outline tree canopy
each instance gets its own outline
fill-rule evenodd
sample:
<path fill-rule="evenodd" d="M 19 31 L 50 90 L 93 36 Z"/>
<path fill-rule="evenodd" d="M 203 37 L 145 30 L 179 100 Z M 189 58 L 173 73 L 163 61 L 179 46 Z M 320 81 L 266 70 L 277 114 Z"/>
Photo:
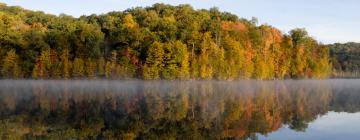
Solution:
<path fill-rule="evenodd" d="M 330 50 L 330 54 L 334 70 L 333 72 L 333 76 L 338 77 L 359 77 L 360 61 L 360 45 L 359 43 L 349 42 L 350 43 L 346 43 L 342 44 L 338 43 L 328 45 L 328 46 Z"/>
<path fill-rule="evenodd" d="M 183 5 L 173 6 L 159 3 L 149 7 L 140 7 L 98 15 L 83 16 L 76 18 L 63 14 L 58 16 L 46 14 L 43 12 L 26 10 L 20 7 L 0 5 L 0 56 L 1 78 L 29 78 L 48 79 L 89 78 L 127 79 L 131 78 L 148 79 L 166 79 L 170 80 L 177 79 L 212 79 L 225 80 L 248 79 L 273 79 L 296 78 L 326 78 L 331 71 L 330 59 L 328 49 L 309 36 L 305 29 L 295 29 L 285 34 L 271 25 L 258 25 L 256 17 L 250 20 L 240 18 L 233 14 L 220 11 L 216 8 L 196 10 L 189 5 Z"/>

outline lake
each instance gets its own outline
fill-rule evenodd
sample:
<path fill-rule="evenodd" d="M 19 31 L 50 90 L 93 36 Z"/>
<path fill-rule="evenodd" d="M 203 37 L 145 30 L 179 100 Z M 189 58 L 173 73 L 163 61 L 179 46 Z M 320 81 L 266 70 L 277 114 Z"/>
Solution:
<path fill-rule="evenodd" d="M 360 80 L 352 79 L 333 79 L 331 80 L 300 80 L 258 81 L 254 80 L 246 81 L 118 81 L 93 80 L 91 81 L 79 80 L 0 80 L 0 139 L 149 139 L 252 139 L 291 140 L 304 139 L 309 140 L 314 139 L 341 140 L 345 139 L 354 140 L 360 138 Z"/>

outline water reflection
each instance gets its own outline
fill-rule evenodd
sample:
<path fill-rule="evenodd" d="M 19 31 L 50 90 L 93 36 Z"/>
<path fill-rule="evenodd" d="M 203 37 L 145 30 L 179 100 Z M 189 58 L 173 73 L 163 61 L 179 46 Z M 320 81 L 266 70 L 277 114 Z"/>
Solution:
<path fill-rule="evenodd" d="M 306 132 L 297 132 L 292 130 L 285 126 L 282 128 L 266 136 L 259 135 L 258 139 L 263 140 L 358 140 L 360 136 L 359 129 L 360 131 L 360 113 L 331 112 L 332 111 L 310 123 L 308 129 L 307 127 Z"/>
<path fill-rule="evenodd" d="M 317 81 L 313 80 L 287 81 L 273 81 L 199 82 L 160 81 L 154 82 L 132 81 L 23 81 L 1 80 L 0 85 L 0 139 L 27 139 L 31 138 L 42 139 L 93 139 L 256 139 L 261 135 L 266 135 L 285 126 L 295 131 L 304 132 L 308 127 L 309 123 L 330 111 L 343 112 L 358 112 L 360 108 L 360 82 L 356 80 L 331 80 Z"/>

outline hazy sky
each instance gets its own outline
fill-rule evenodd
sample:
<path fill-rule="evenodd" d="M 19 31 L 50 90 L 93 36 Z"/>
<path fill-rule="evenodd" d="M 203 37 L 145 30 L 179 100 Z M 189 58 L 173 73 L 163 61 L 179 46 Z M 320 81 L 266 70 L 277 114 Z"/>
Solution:
<path fill-rule="evenodd" d="M 360 42 L 360 0 L 0 0 L 0 1 L 12 6 L 15 5 L 21 6 L 27 9 L 45 11 L 46 13 L 57 14 L 64 13 L 77 17 L 81 15 L 88 15 L 94 13 L 99 14 L 111 11 L 117 11 L 140 6 L 150 6 L 155 3 L 163 3 L 175 5 L 182 4 L 190 4 L 197 9 L 203 8 L 208 9 L 212 7 L 217 7 L 222 11 L 230 12 L 242 17 L 250 19 L 253 16 L 258 18 L 260 23 L 266 23 L 276 27 L 285 32 L 287 32 L 291 29 L 297 27 L 303 27 L 307 29 L 311 36 L 324 43 L 345 42 L 353 41 L 354 42 Z"/>

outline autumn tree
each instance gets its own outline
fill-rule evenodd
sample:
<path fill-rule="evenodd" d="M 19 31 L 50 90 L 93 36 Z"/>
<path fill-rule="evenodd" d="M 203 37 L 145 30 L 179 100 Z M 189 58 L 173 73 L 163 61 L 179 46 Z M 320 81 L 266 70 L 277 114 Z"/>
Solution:
<path fill-rule="evenodd" d="M 205 33 L 203 37 L 203 40 L 200 46 L 200 53 L 198 57 L 198 63 L 199 67 L 198 71 L 199 75 L 199 78 L 204 79 L 211 79 L 213 78 L 214 70 L 214 65 L 211 64 L 212 54 L 217 47 L 215 43 L 211 40 L 211 34 L 209 33 Z"/>
<path fill-rule="evenodd" d="M 37 61 L 35 66 L 33 70 L 32 77 L 35 78 L 49 78 L 50 74 L 51 66 L 52 66 L 51 61 L 50 55 L 51 57 L 50 50 L 48 49 L 44 50 L 43 50 L 40 55 L 37 59 L 36 61 Z"/>
<path fill-rule="evenodd" d="M 149 48 L 147 52 L 147 55 L 145 63 L 143 70 L 143 77 L 144 79 L 153 80 L 160 79 L 161 73 L 162 70 L 164 65 L 163 62 L 165 53 L 163 47 L 164 44 L 163 44 L 159 42 L 154 42 Z"/>
<path fill-rule="evenodd" d="M 162 78 L 171 80 L 178 79 L 187 79 L 189 75 L 189 69 L 188 54 L 186 45 L 180 42 L 181 41 L 175 41 L 177 42 L 172 42 L 164 44 L 164 48 L 163 48 L 165 53 L 163 63 L 164 67 L 161 71 Z"/>
<path fill-rule="evenodd" d="M 2 5 L 0 9 L 0 59 L 4 60 L 8 52 L 15 50 L 17 56 L 16 63 L 20 68 L 18 73 L 25 78 L 62 78 L 67 79 L 85 77 L 93 78 L 126 79 L 136 78 L 149 79 L 167 79 L 171 80 L 180 79 L 199 79 L 208 80 L 212 79 L 223 80 L 248 79 L 319 78 L 327 77 L 332 69 L 330 63 L 334 64 L 338 70 L 340 65 L 356 69 L 357 65 L 349 66 L 355 63 L 344 63 L 343 57 L 329 58 L 329 51 L 308 34 L 305 29 L 295 29 L 286 34 L 269 25 L 259 25 L 256 18 L 248 20 L 227 12 L 223 12 L 216 8 L 197 10 L 188 5 L 173 6 L 164 4 L 154 4 L 153 6 L 133 8 L 123 11 L 115 11 L 99 15 L 94 14 L 77 18 L 63 14 L 57 16 L 38 11 L 32 11 L 17 7 Z"/>
<path fill-rule="evenodd" d="M 94 78 L 96 75 L 96 64 L 93 60 L 89 58 L 89 59 L 85 61 L 85 72 L 87 77 L 90 78 Z"/>
<path fill-rule="evenodd" d="M 81 77 L 85 76 L 85 63 L 83 59 L 81 58 L 75 58 L 73 63 L 72 70 L 72 76 L 76 78 L 83 78 Z"/>
<path fill-rule="evenodd" d="M 129 48 L 124 48 L 126 49 L 120 50 L 120 57 L 118 63 L 119 64 L 116 68 L 116 72 L 118 76 L 122 79 L 127 79 L 136 77 L 137 70 L 138 68 L 139 60 L 137 56 L 135 51 Z"/>
<path fill-rule="evenodd" d="M 2 66 L 2 70 L 1 72 L 3 77 L 10 78 L 19 78 L 21 75 L 21 68 L 19 67 L 18 60 L 19 62 L 18 57 L 15 50 L 13 49 L 9 51 L 8 51 L 6 55 L 3 60 Z"/>
<path fill-rule="evenodd" d="M 66 48 L 64 51 L 63 49 L 61 56 L 60 55 L 61 64 L 62 72 L 62 76 L 65 80 L 66 79 L 70 78 L 71 72 L 71 67 L 72 65 L 70 60 L 69 59 L 69 52 Z"/>
<path fill-rule="evenodd" d="M 112 51 L 110 59 L 110 61 L 107 61 L 105 67 L 105 74 L 106 78 L 114 78 L 112 79 L 116 78 L 116 77 L 115 73 L 116 75 L 117 59 L 117 53 L 116 51 Z"/>
<path fill-rule="evenodd" d="M 105 69 L 106 63 L 104 58 L 102 57 L 100 57 L 97 62 L 97 76 L 101 77 L 105 76 Z"/>

